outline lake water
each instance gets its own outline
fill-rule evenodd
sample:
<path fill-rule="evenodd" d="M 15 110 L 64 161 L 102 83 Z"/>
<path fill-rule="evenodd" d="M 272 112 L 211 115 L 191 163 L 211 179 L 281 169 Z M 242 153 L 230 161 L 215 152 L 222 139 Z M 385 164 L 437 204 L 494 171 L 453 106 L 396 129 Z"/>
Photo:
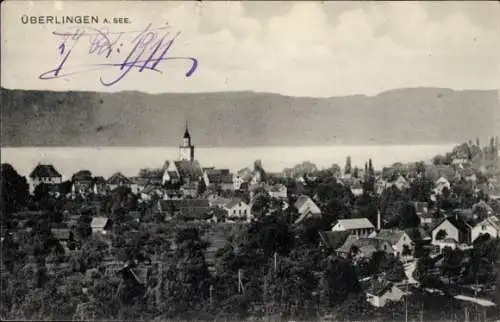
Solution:
<path fill-rule="evenodd" d="M 371 158 L 376 169 L 398 162 L 429 161 L 435 154 L 443 154 L 452 150 L 454 144 L 444 145 L 348 146 L 269 147 L 232 147 L 196 148 L 195 157 L 203 167 L 215 166 L 219 168 L 226 168 L 235 171 L 247 166 L 252 166 L 255 160 L 260 159 L 265 170 L 271 172 L 278 172 L 287 167 L 291 167 L 303 161 L 310 161 L 320 167 L 329 167 L 335 163 L 343 167 L 347 156 L 351 156 L 353 166 L 364 167 L 364 163 Z M 38 163 L 52 163 L 66 179 L 79 170 L 88 169 L 95 175 L 101 175 L 107 177 L 119 171 L 128 176 L 136 176 L 141 168 L 150 167 L 161 167 L 167 159 L 171 161 L 178 159 L 178 147 L 25 147 L 15 148 L 1 148 L 1 163 L 11 163 L 21 175 L 27 176 Z"/>

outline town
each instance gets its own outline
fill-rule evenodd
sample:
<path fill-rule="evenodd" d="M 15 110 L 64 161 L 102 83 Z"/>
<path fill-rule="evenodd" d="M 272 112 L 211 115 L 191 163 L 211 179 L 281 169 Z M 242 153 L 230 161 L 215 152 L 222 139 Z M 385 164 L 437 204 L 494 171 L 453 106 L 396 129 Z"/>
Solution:
<path fill-rule="evenodd" d="M 353 166 L 347 155 L 345 165 L 321 169 L 307 161 L 278 173 L 265 172 L 265 164 L 258 160 L 236 173 L 215 167 L 201 167 L 187 124 L 176 160 L 169 160 L 157 168 L 139 169 L 136 178 L 117 173 L 108 178 L 93 175 L 91 169 L 82 169 L 64 181 L 55 164 L 37 164 L 27 179 L 18 174 L 13 164 L 2 164 L 2 276 L 1 314 L 3 318 L 25 320 L 49 319 L 60 320 L 169 320 L 176 319 L 217 320 L 274 319 L 361 320 L 382 321 L 393 320 L 418 321 L 435 320 L 484 321 L 500 318 L 498 309 L 500 276 L 500 164 L 498 136 L 482 146 L 479 140 L 466 142 L 433 158 L 432 162 L 399 163 L 375 170 L 375 160 L 368 159 L 363 167 Z"/>

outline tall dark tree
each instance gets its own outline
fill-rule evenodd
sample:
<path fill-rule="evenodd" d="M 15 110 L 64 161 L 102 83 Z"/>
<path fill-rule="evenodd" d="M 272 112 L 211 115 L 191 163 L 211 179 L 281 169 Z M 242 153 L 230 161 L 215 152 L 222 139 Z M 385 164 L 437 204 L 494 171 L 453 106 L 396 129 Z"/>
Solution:
<path fill-rule="evenodd" d="M 352 172 L 351 158 L 352 157 L 348 156 L 347 155 L 346 162 L 344 169 L 344 174 L 351 174 Z"/>
<path fill-rule="evenodd" d="M 415 206 L 411 203 L 407 202 L 409 203 L 405 203 L 401 210 L 400 214 L 399 227 L 401 229 L 405 229 L 417 227 L 420 225 L 420 219 L 416 213 L 416 211 Z"/>
<path fill-rule="evenodd" d="M 1 165 L 0 173 L 1 177 L 1 203 L 0 207 L 2 214 L 14 212 L 24 207 L 28 203 L 29 193 L 29 186 L 25 177 L 19 175 L 17 171 L 9 164 L 5 163 Z"/>

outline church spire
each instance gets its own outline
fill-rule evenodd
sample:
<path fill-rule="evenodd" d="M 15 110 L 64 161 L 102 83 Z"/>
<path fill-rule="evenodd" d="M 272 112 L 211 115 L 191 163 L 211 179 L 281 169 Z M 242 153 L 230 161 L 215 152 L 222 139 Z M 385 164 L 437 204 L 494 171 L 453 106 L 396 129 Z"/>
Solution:
<path fill-rule="evenodd" d="M 189 139 L 191 138 L 188 127 L 188 121 L 186 120 L 185 128 L 184 139 Z"/>
<path fill-rule="evenodd" d="M 181 144 L 179 148 L 179 152 L 180 160 L 194 161 L 194 147 L 191 143 L 191 136 L 189 132 L 188 123 L 188 121 L 186 120 L 184 136 L 183 135 L 182 146 Z"/>

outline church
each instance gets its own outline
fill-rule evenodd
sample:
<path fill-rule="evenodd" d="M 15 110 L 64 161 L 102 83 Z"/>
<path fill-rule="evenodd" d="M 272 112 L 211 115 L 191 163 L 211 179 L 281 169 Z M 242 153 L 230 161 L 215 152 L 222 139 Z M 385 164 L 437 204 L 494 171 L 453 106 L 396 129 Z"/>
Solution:
<path fill-rule="evenodd" d="M 189 195 L 193 197 L 197 194 L 199 184 L 203 177 L 203 173 L 199 163 L 195 158 L 195 146 L 193 145 L 187 122 L 186 123 L 185 131 L 179 149 L 179 156 L 177 161 L 169 162 L 165 168 L 162 180 L 164 184 L 170 183 L 171 184 L 177 184 L 181 186 L 181 190 L 183 190 L 185 195 Z"/>

